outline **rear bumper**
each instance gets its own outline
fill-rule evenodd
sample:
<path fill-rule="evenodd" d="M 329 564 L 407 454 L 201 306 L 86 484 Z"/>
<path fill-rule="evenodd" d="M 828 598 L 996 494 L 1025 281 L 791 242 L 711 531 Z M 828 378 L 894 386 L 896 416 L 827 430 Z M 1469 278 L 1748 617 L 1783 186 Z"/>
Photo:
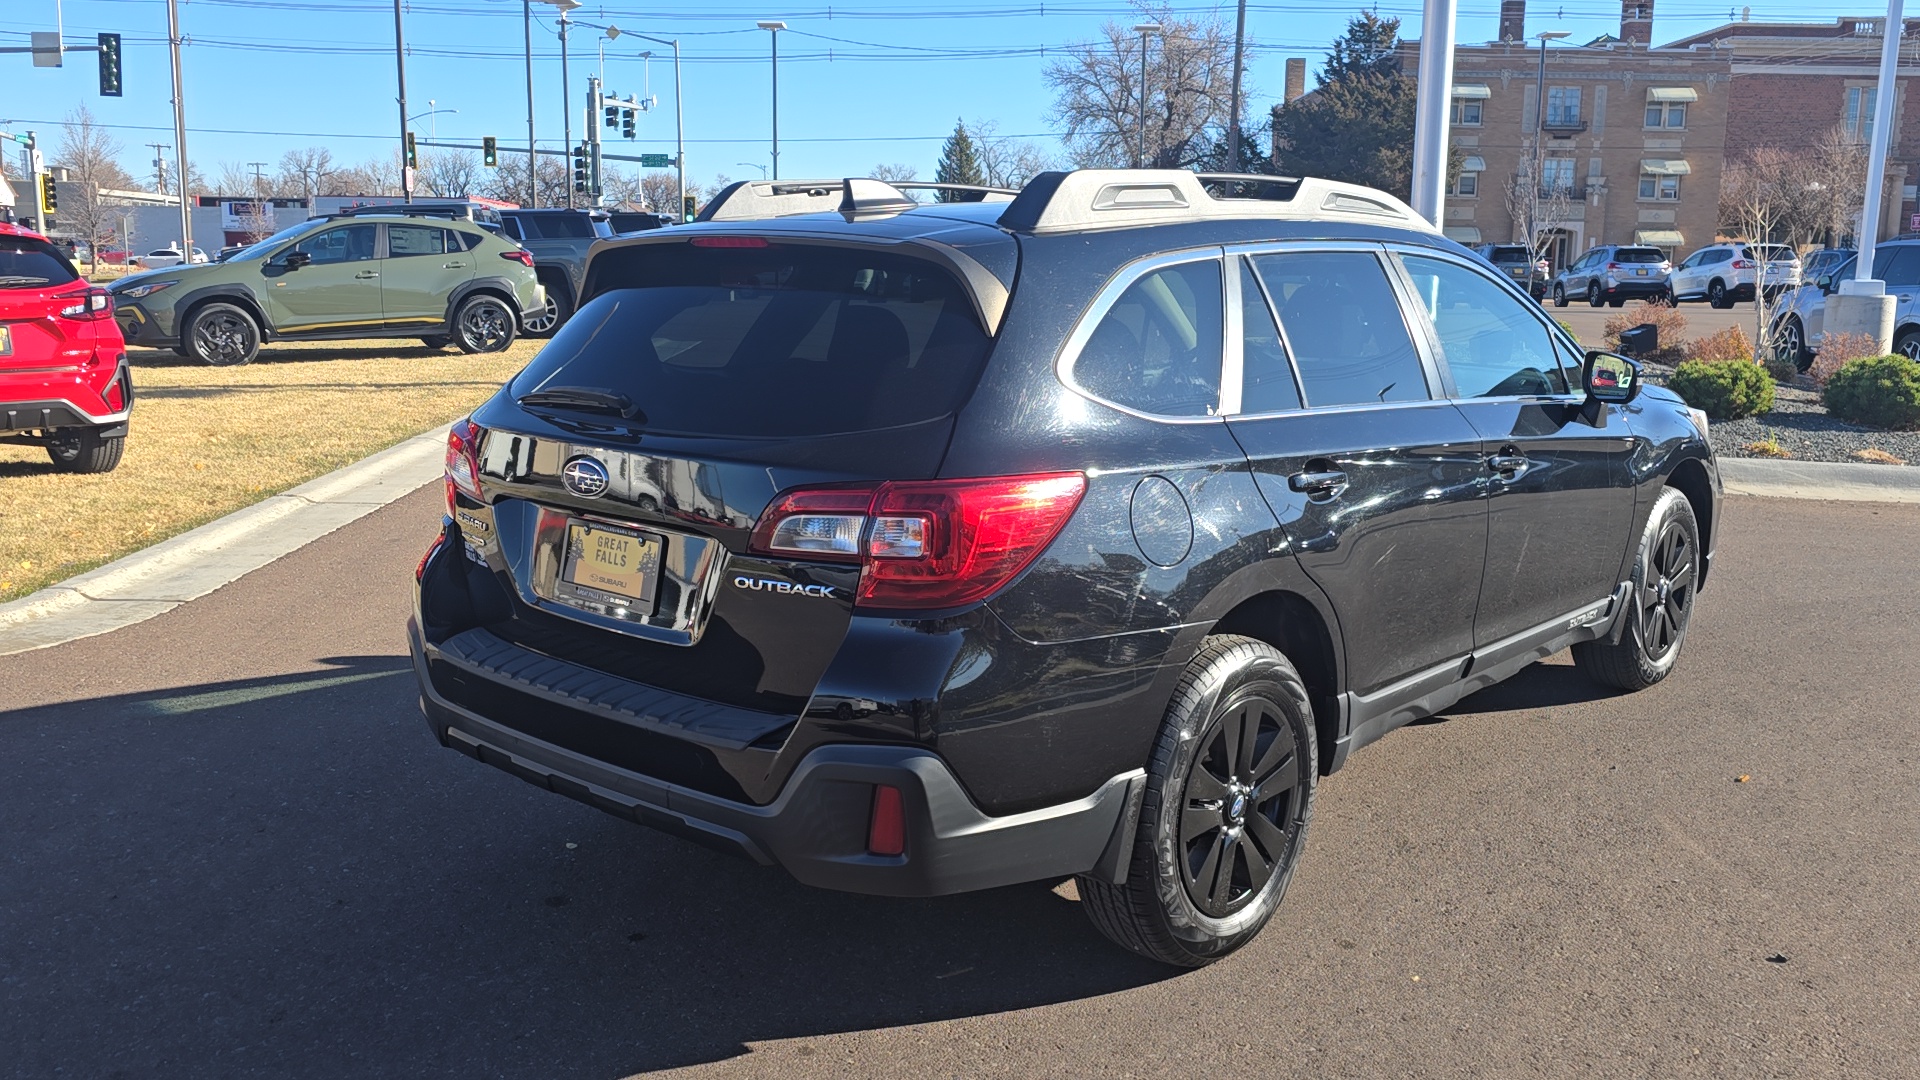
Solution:
<path fill-rule="evenodd" d="M 1644 280 L 1626 279 L 1618 282 L 1610 287 L 1603 287 L 1603 296 L 1608 298 L 1665 296 L 1669 290 L 1665 279 L 1654 279 Z"/>
<path fill-rule="evenodd" d="M 602 810 L 767 865 L 779 865 L 805 884 L 850 892 L 896 896 L 935 896 L 1089 872 L 1112 881 L 1124 880 L 1146 776 L 1139 769 L 1113 777 L 1085 798 L 1017 814 L 992 816 L 981 813 L 941 757 L 923 748 L 876 744 L 832 744 L 816 748 L 801 761 L 775 799 L 765 806 L 736 801 L 651 778 L 530 736 L 514 728 L 507 717 L 491 718 L 451 701 L 434 686 L 431 664 L 460 664 L 425 640 L 417 621 L 409 620 L 408 632 L 423 711 L 436 741 L 537 785 Z M 865 851 L 874 786 L 899 788 L 904 801 L 907 841 L 902 856 L 874 856 Z M 488 670 L 475 666 L 461 674 L 487 678 Z M 528 684 L 511 687 L 527 694 Z"/>
<path fill-rule="evenodd" d="M 123 355 L 111 370 L 111 379 L 100 382 L 101 368 L 86 369 L 79 375 L 68 372 L 43 375 L 17 375 L 0 379 L 0 436 L 35 430 L 43 431 L 82 428 L 100 429 L 104 436 L 124 434 L 134 400 L 130 370 Z M 121 409 L 110 408 L 106 395 L 116 383 L 120 388 Z"/>

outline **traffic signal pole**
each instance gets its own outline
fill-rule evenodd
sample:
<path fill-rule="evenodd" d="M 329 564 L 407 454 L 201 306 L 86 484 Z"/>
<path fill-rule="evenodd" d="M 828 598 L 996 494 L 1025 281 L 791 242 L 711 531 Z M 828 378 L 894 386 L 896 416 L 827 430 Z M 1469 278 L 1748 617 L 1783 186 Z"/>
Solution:
<path fill-rule="evenodd" d="M 395 33 L 398 97 L 402 154 L 401 159 L 401 172 L 404 203 L 411 204 L 413 193 L 413 170 L 407 154 L 409 144 L 408 117 L 404 56 L 404 38 L 402 14 L 402 0 L 394 0 Z"/>

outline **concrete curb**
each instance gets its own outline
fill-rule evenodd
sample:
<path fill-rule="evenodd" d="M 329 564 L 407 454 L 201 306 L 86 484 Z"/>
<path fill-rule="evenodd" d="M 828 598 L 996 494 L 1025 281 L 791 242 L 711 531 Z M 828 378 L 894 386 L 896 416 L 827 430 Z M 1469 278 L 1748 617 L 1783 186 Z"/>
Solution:
<path fill-rule="evenodd" d="M 103 633 L 148 619 L 213 591 L 424 486 L 443 475 L 445 435 L 436 428 L 345 467 L 107 565 L 0 606 L 0 656 L 29 651 Z"/>
<path fill-rule="evenodd" d="M 1721 458 L 1718 463 L 1726 491 L 1731 494 L 1811 500 L 1920 503 L 1920 467 L 1820 462 L 1795 462 L 1757 459 Z"/>

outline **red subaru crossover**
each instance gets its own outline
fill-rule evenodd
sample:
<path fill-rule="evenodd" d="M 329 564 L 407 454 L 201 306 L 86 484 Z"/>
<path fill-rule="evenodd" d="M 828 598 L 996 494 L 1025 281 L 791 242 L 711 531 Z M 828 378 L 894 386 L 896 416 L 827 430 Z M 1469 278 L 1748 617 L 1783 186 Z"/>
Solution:
<path fill-rule="evenodd" d="M 0 442 L 44 446 L 56 467 L 70 472 L 95 473 L 110 471 L 120 462 L 132 404 L 132 387 L 122 333 L 114 321 L 112 298 L 106 289 L 89 285 L 62 252 L 42 236 L 12 224 L 0 222 Z"/>

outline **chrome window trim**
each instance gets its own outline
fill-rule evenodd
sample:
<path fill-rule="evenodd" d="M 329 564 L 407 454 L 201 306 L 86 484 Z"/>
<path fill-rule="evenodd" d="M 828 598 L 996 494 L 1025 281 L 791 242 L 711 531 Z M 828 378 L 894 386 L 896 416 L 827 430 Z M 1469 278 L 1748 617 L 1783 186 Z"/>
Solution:
<path fill-rule="evenodd" d="M 1104 284 L 1066 339 L 1054 363 L 1056 377 L 1067 389 L 1088 400 L 1129 415 L 1161 423 L 1190 424 L 1222 422 L 1225 414 L 1217 400 L 1214 414 L 1202 416 L 1184 416 L 1150 413 L 1106 399 L 1077 383 L 1073 377 L 1073 368 L 1083 348 L 1113 305 L 1132 284 L 1151 273 L 1171 266 L 1212 261 L 1220 271 L 1223 306 L 1228 299 L 1222 247 L 1216 245 L 1148 256 L 1122 266 Z M 1230 306 L 1223 310 L 1221 353 L 1222 358 L 1221 387 L 1224 396 L 1231 326 L 1237 326 L 1237 317 Z M 1236 369 L 1238 365 L 1237 345 L 1233 357 Z M 1240 373 L 1236 370 L 1233 376 L 1237 387 Z"/>
<path fill-rule="evenodd" d="M 1545 317 L 1544 311 L 1530 295 L 1520 290 L 1502 275 L 1489 274 L 1471 261 L 1441 250 L 1390 242 L 1386 247 L 1398 276 L 1403 279 L 1405 301 L 1410 304 L 1409 311 L 1418 312 L 1437 367 L 1444 375 L 1447 399 L 1457 401 L 1511 401 L 1578 402 L 1584 400 L 1584 393 L 1573 391 L 1570 379 L 1568 392 L 1543 395 L 1504 395 L 1497 397 L 1466 396 L 1461 394 L 1445 361 L 1444 352 L 1431 319 L 1426 316 L 1402 259 L 1411 256 L 1451 262 L 1496 284 L 1522 303 L 1536 323 L 1542 327 L 1553 345 L 1567 347 L 1572 354 L 1584 358 L 1587 351 L 1552 319 Z"/>

